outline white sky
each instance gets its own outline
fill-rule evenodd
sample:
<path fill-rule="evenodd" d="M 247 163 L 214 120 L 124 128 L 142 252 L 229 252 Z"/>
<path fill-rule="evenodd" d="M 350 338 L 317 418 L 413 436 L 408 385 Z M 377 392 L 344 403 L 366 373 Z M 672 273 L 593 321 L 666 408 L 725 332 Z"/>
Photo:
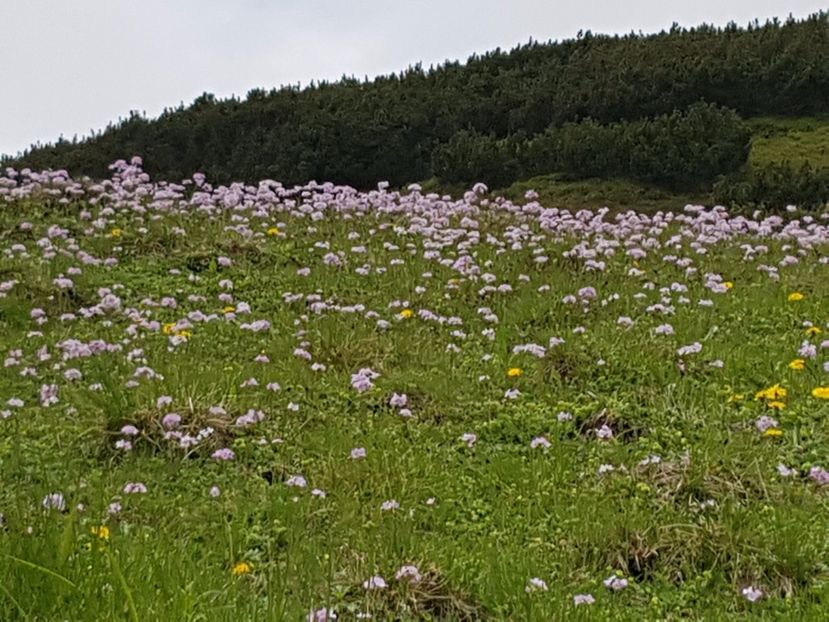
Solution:
<path fill-rule="evenodd" d="M 581 29 L 599 33 L 656 32 L 676 22 L 685 27 L 705 22 L 723 25 L 732 20 L 743 26 L 753 18 L 804 16 L 826 8 L 825 2 L 805 0 L 579 0 L 267 0 L 0 0 L 0 153 L 15 153 L 34 142 L 86 134 L 136 109 L 155 117 L 164 107 L 190 102 L 205 90 L 223 98 L 235 94 L 243 96 L 252 88 L 307 83 L 313 79 L 337 79 L 345 74 L 361 77 L 398 71 L 421 60 L 425 66 L 500 47 L 509 48 L 532 39 L 541 40 L 571 38 Z"/>

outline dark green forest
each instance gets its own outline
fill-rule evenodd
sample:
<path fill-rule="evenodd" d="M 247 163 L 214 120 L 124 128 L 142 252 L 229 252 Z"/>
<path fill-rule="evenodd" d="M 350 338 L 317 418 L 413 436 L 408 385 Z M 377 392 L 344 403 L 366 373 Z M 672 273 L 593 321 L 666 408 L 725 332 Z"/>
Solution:
<path fill-rule="evenodd" d="M 800 183 L 804 202 L 813 203 L 828 200 L 826 170 L 797 170 L 797 176 L 786 177 L 785 171 L 748 171 L 746 165 L 751 134 L 743 120 L 753 117 L 823 116 L 829 111 L 829 13 L 823 12 L 806 18 L 719 28 L 707 25 L 646 35 L 611 36 L 582 33 L 575 39 L 546 43 L 532 42 L 508 51 L 497 50 L 426 69 L 418 65 L 396 74 L 365 81 L 347 77 L 336 82 L 249 92 L 245 99 L 219 100 L 208 94 L 150 120 L 136 112 L 90 137 L 34 146 L 19 157 L 5 158 L 4 165 L 67 169 L 71 174 L 105 175 L 112 160 L 136 154 L 143 155 L 146 170 L 155 177 L 177 180 L 199 171 L 218 183 L 269 178 L 292 184 L 318 179 L 367 188 L 384 179 L 395 185 L 432 178 L 449 183 L 484 182 L 495 188 L 536 175 L 560 172 L 574 179 L 592 177 L 633 179 L 672 189 L 710 190 L 714 185 L 726 200 L 755 201 L 770 183 Z"/>

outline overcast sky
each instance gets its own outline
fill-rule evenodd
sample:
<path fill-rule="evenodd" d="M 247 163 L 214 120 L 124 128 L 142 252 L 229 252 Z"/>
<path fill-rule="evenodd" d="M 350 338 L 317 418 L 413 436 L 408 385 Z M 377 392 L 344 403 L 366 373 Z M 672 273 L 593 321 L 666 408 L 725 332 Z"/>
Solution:
<path fill-rule="evenodd" d="M 676 22 L 683 26 L 734 21 L 742 25 L 754 18 L 805 16 L 826 7 L 825 2 L 805 0 L 699 0 L 682 2 L 663 0 L 247 0 L 0 0 L 0 153 L 15 153 L 36 141 L 49 142 L 61 136 L 84 135 L 135 109 L 155 117 L 164 107 L 189 102 L 206 90 L 219 96 L 244 95 L 252 88 L 338 78 L 345 74 L 361 77 L 397 71 L 421 60 L 425 66 L 448 59 L 465 59 L 472 53 L 537 40 L 570 38 L 582 29 L 600 33 L 656 32 Z"/>

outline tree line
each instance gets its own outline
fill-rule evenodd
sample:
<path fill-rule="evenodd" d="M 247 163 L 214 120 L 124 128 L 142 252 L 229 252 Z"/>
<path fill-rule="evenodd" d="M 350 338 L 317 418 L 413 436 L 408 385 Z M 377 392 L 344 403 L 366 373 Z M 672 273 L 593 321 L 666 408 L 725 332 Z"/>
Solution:
<path fill-rule="evenodd" d="M 199 170 L 216 182 L 270 178 L 289 184 L 318 179 L 367 188 L 384 179 L 395 185 L 436 177 L 459 181 L 485 181 L 496 188 L 528 175 L 560 171 L 580 176 L 624 176 L 670 187 L 692 187 L 710 183 L 717 174 L 735 173 L 745 162 L 747 138 L 739 117 L 763 115 L 813 115 L 826 113 L 829 103 L 829 14 L 822 12 L 803 19 L 718 27 L 672 28 L 657 34 L 614 36 L 580 33 L 577 38 L 556 42 L 532 42 L 507 51 L 499 50 L 425 69 L 419 64 L 399 73 L 366 80 L 345 77 L 338 82 L 253 90 L 245 97 L 220 100 L 207 93 L 186 106 L 166 110 L 155 120 L 135 113 L 88 137 L 34 146 L 18 157 L 4 158 L 4 165 L 67 169 L 71 174 L 106 175 L 108 163 L 131 154 L 143 155 L 147 171 L 159 178 L 181 179 Z"/>

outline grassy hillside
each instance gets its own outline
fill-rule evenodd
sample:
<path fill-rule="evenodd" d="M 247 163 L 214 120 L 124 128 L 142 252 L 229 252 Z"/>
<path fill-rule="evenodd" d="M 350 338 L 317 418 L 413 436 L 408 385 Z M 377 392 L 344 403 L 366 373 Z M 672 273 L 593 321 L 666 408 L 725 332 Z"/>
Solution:
<path fill-rule="evenodd" d="M 753 132 L 752 147 L 749 159 L 749 164 L 756 167 L 776 163 L 788 162 L 796 166 L 809 164 L 817 168 L 829 169 L 829 116 L 820 118 L 795 118 L 791 119 L 775 118 L 760 118 L 748 120 Z"/>
<path fill-rule="evenodd" d="M 537 621 L 562 620 L 823 620 L 829 603 L 829 341 L 829 229 L 821 222 L 739 219 L 713 211 L 655 216 L 546 213 L 472 193 L 457 201 L 440 201 L 416 192 L 358 191 L 313 183 L 288 190 L 272 182 L 231 188 L 149 183 L 136 165 L 121 163 L 108 183 L 77 182 L 58 174 L 0 180 L 0 482 L 0 621 L 234 621 L 355 620 Z"/>
<path fill-rule="evenodd" d="M 514 183 L 507 188 L 495 192 L 514 201 L 522 201 L 529 190 L 534 190 L 538 195 L 538 202 L 545 206 L 560 207 L 571 209 L 596 209 L 607 206 L 614 211 L 633 209 L 651 213 L 660 210 L 676 211 L 688 204 L 705 204 L 709 199 L 708 195 L 701 193 L 679 193 L 623 179 L 603 179 L 569 180 L 552 175 L 548 175 Z"/>

